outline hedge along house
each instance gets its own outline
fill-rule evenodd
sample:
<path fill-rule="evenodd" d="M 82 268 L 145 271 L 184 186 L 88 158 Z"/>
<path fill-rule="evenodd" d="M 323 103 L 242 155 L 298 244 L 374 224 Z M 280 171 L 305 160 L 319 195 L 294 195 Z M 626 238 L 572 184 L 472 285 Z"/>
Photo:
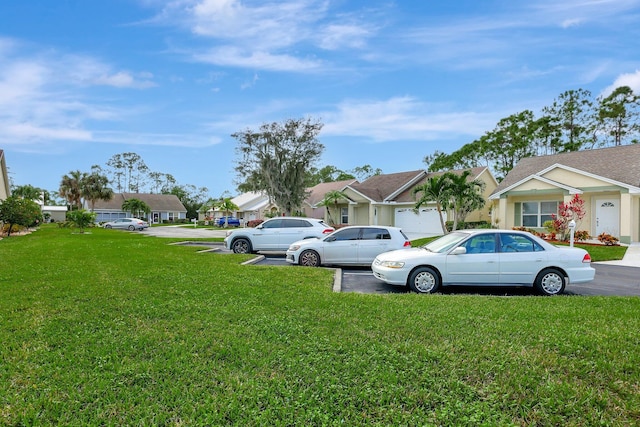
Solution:
<path fill-rule="evenodd" d="M 123 211 L 122 206 L 125 201 L 132 199 L 137 199 L 143 202 L 149 206 L 151 210 L 148 218 L 150 222 L 156 224 L 164 222 L 174 222 L 180 220 L 186 219 L 187 210 L 176 195 L 170 194 L 123 193 L 115 193 L 112 199 L 108 201 L 97 200 L 92 210 L 97 214 L 96 222 L 101 222 L 112 221 L 120 218 L 131 217 L 136 213 Z M 92 209 L 87 204 L 86 209 Z"/>
<path fill-rule="evenodd" d="M 348 198 L 348 202 L 343 203 L 348 213 L 348 223 L 352 225 L 388 225 L 400 227 L 406 232 L 427 235 L 439 235 L 444 233 L 441 224 L 435 201 L 426 204 L 415 210 L 416 196 L 413 191 L 417 186 L 421 186 L 431 177 L 442 174 L 442 172 L 430 173 L 423 170 L 415 170 L 406 172 L 373 176 L 361 183 L 356 183 L 346 186 L 343 192 Z M 484 182 L 485 186 L 484 194 L 485 200 L 497 186 L 497 182 L 487 167 L 478 167 L 469 169 L 471 173 L 467 180 L 478 180 Z M 465 221 L 490 221 L 489 206 L 485 207 L 469 214 Z M 451 173 L 462 174 L 464 170 L 456 170 Z M 444 220 L 451 216 L 444 212 Z"/>
<path fill-rule="evenodd" d="M 640 237 L 640 143 L 631 145 L 580 151 L 521 159 L 490 196 L 493 224 L 501 228 L 509 228 L 522 226 L 543 231 L 544 222 L 551 219 L 551 214 L 558 214 L 558 207 L 561 202 L 569 203 L 576 193 L 585 201 L 586 215 L 576 229 L 588 231 L 591 236 L 597 236 L 603 232 L 619 238 L 621 243 L 638 242 Z"/>

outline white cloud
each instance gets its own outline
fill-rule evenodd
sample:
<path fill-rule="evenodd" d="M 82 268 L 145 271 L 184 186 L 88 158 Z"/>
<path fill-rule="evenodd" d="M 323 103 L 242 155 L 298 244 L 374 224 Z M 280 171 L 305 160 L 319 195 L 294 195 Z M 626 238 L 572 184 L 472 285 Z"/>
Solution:
<path fill-rule="evenodd" d="M 603 90 L 602 93 L 603 96 L 607 96 L 611 94 L 616 88 L 623 86 L 627 86 L 631 88 L 635 94 L 640 94 L 640 70 L 637 70 L 633 73 L 626 73 L 619 76 L 615 79 L 614 83 Z"/>
<path fill-rule="evenodd" d="M 319 69 L 321 62 L 311 59 L 302 59 L 292 56 L 284 54 L 274 54 L 269 52 L 259 51 L 248 51 L 238 48 L 229 46 L 227 47 L 215 48 L 203 53 L 195 54 L 194 57 L 197 61 L 223 66 L 230 66 L 277 71 L 309 71 Z"/>
<path fill-rule="evenodd" d="M 373 25 L 348 15 L 332 15 L 331 3 L 325 0 L 270 1 L 206 0 L 171 1 L 154 20 L 166 25 L 185 27 L 200 38 L 199 42 L 210 43 L 210 47 L 185 49 L 191 51 L 194 60 L 224 66 L 296 72 L 308 72 L 326 65 L 326 61 L 320 61 L 309 54 L 309 49 L 328 51 L 366 49 L 368 39 L 376 33 Z"/>
<path fill-rule="evenodd" d="M 456 135 L 468 135 L 479 136 L 495 124 L 495 118 L 473 112 L 458 112 L 454 113 L 436 112 L 434 106 L 430 106 L 411 97 L 405 96 L 376 101 L 358 100 L 345 101 L 338 105 L 336 111 L 321 114 L 326 123 L 323 129 L 323 134 L 338 136 L 355 136 L 369 138 L 375 141 L 422 140 L 449 139 Z"/>

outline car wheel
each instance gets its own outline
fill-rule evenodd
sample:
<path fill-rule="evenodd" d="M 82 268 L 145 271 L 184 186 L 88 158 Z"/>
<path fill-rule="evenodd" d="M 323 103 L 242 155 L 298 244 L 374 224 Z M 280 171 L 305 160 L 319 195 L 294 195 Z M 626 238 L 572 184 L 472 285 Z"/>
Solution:
<path fill-rule="evenodd" d="M 127 228 L 131 231 L 134 231 L 135 230 L 135 226 L 131 225 Z"/>
<path fill-rule="evenodd" d="M 110 225 L 105 225 L 105 228 L 110 229 L 113 227 Z"/>
<path fill-rule="evenodd" d="M 420 267 L 411 273 L 408 284 L 409 288 L 416 293 L 434 293 L 440 288 L 440 279 L 437 273 L 432 268 L 426 267 Z"/>
<path fill-rule="evenodd" d="M 235 240 L 232 244 L 232 249 L 234 253 L 239 253 L 243 254 L 252 252 L 251 251 L 251 247 L 250 243 L 247 239 L 241 238 Z"/>
<path fill-rule="evenodd" d="M 320 257 L 318 253 L 312 250 L 304 250 L 301 254 L 299 258 L 299 263 L 301 266 L 318 267 L 320 264 Z"/>
<path fill-rule="evenodd" d="M 544 295 L 552 296 L 553 295 L 557 295 L 563 293 L 566 283 L 565 277 L 561 272 L 555 269 L 546 269 L 541 272 L 538 275 L 535 282 L 535 287 L 538 292 Z"/>

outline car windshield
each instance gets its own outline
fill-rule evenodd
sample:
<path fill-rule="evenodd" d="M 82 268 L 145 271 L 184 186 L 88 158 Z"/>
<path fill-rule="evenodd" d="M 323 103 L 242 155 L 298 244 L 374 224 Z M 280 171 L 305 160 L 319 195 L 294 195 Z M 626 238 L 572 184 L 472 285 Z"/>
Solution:
<path fill-rule="evenodd" d="M 447 251 L 468 237 L 469 235 L 468 233 L 456 232 L 452 232 L 421 247 L 432 252 L 441 253 Z"/>

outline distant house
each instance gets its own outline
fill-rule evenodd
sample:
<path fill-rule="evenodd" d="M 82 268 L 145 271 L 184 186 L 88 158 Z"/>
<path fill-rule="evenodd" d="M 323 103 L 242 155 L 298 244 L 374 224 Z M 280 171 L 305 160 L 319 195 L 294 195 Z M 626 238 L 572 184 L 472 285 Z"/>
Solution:
<path fill-rule="evenodd" d="M 0 201 L 3 201 L 11 195 L 10 186 L 10 182 L 8 176 L 8 172 L 4 155 L 4 151 L 0 148 Z"/>
<path fill-rule="evenodd" d="M 238 209 L 229 213 L 229 215 L 237 218 L 245 222 L 267 218 L 277 214 L 278 210 L 277 206 L 271 202 L 269 198 L 265 193 L 259 192 L 245 192 L 231 199 L 231 202 L 238 206 Z M 219 209 L 210 209 L 205 212 L 199 213 L 199 220 L 204 220 L 207 218 L 215 220 L 227 214 Z"/>
<path fill-rule="evenodd" d="M 349 200 L 341 203 L 341 221 L 353 225 L 387 225 L 401 227 L 405 232 L 429 235 L 438 235 L 443 233 L 435 202 L 424 205 L 419 209 L 415 209 L 416 200 L 413 189 L 425 183 L 428 178 L 442 173 L 430 173 L 424 170 L 411 171 L 373 176 L 363 182 L 347 185 L 343 191 Z M 497 182 L 487 167 L 478 167 L 469 169 L 471 173 L 468 179 L 481 181 L 485 183 L 485 198 L 489 196 L 497 186 Z M 480 210 L 470 213 L 466 219 L 468 221 L 490 221 L 488 206 Z M 450 171 L 460 175 L 464 170 Z"/>
<path fill-rule="evenodd" d="M 326 194 L 332 191 L 343 191 L 347 185 L 357 184 L 359 182 L 355 179 L 349 179 L 349 180 L 321 183 L 308 189 L 307 188 L 308 194 L 303 205 L 303 212 L 304 216 L 308 217 L 328 220 L 328 213 L 324 205 L 321 204 L 324 199 Z M 347 223 L 342 221 L 346 219 L 346 215 L 344 216 L 332 211 L 330 215 L 337 215 L 337 217 L 332 217 L 333 222 L 338 224 Z M 346 202 L 346 199 L 341 202 Z"/>
<path fill-rule="evenodd" d="M 544 222 L 551 219 L 551 214 L 558 214 L 558 207 L 561 202 L 569 203 L 576 193 L 584 200 L 587 212 L 577 229 L 588 231 L 593 237 L 605 232 L 618 238 L 622 244 L 640 241 L 640 143 L 631 145 L 580 151 L 544 156 L 524 158 L 513 168 L 490 196 L 493 207 L 493 222 L 501 228 L 510 228 L 520 226 L 542 230 Z"/>
<path fill-rule="evenodd" d="M 121 193 L 115 193 L 112 199 L 108 201 L 97 200 L 93 209 L 97 216 L 96 221 L 99 222 L 111 221 L 119 218 L 130 217 L 134 215 L 134 213 L 122 211 L 122 206 L 125 201 L 132 199 L 137 199 L 148 205 L 151 209 L 148 220 L 152 223 L 173 222 L 180 220 L 186 219 L 187 210 L 177 197 L 172 194 Z M 90 209 L 87 203 L 86 209 Z"/>

